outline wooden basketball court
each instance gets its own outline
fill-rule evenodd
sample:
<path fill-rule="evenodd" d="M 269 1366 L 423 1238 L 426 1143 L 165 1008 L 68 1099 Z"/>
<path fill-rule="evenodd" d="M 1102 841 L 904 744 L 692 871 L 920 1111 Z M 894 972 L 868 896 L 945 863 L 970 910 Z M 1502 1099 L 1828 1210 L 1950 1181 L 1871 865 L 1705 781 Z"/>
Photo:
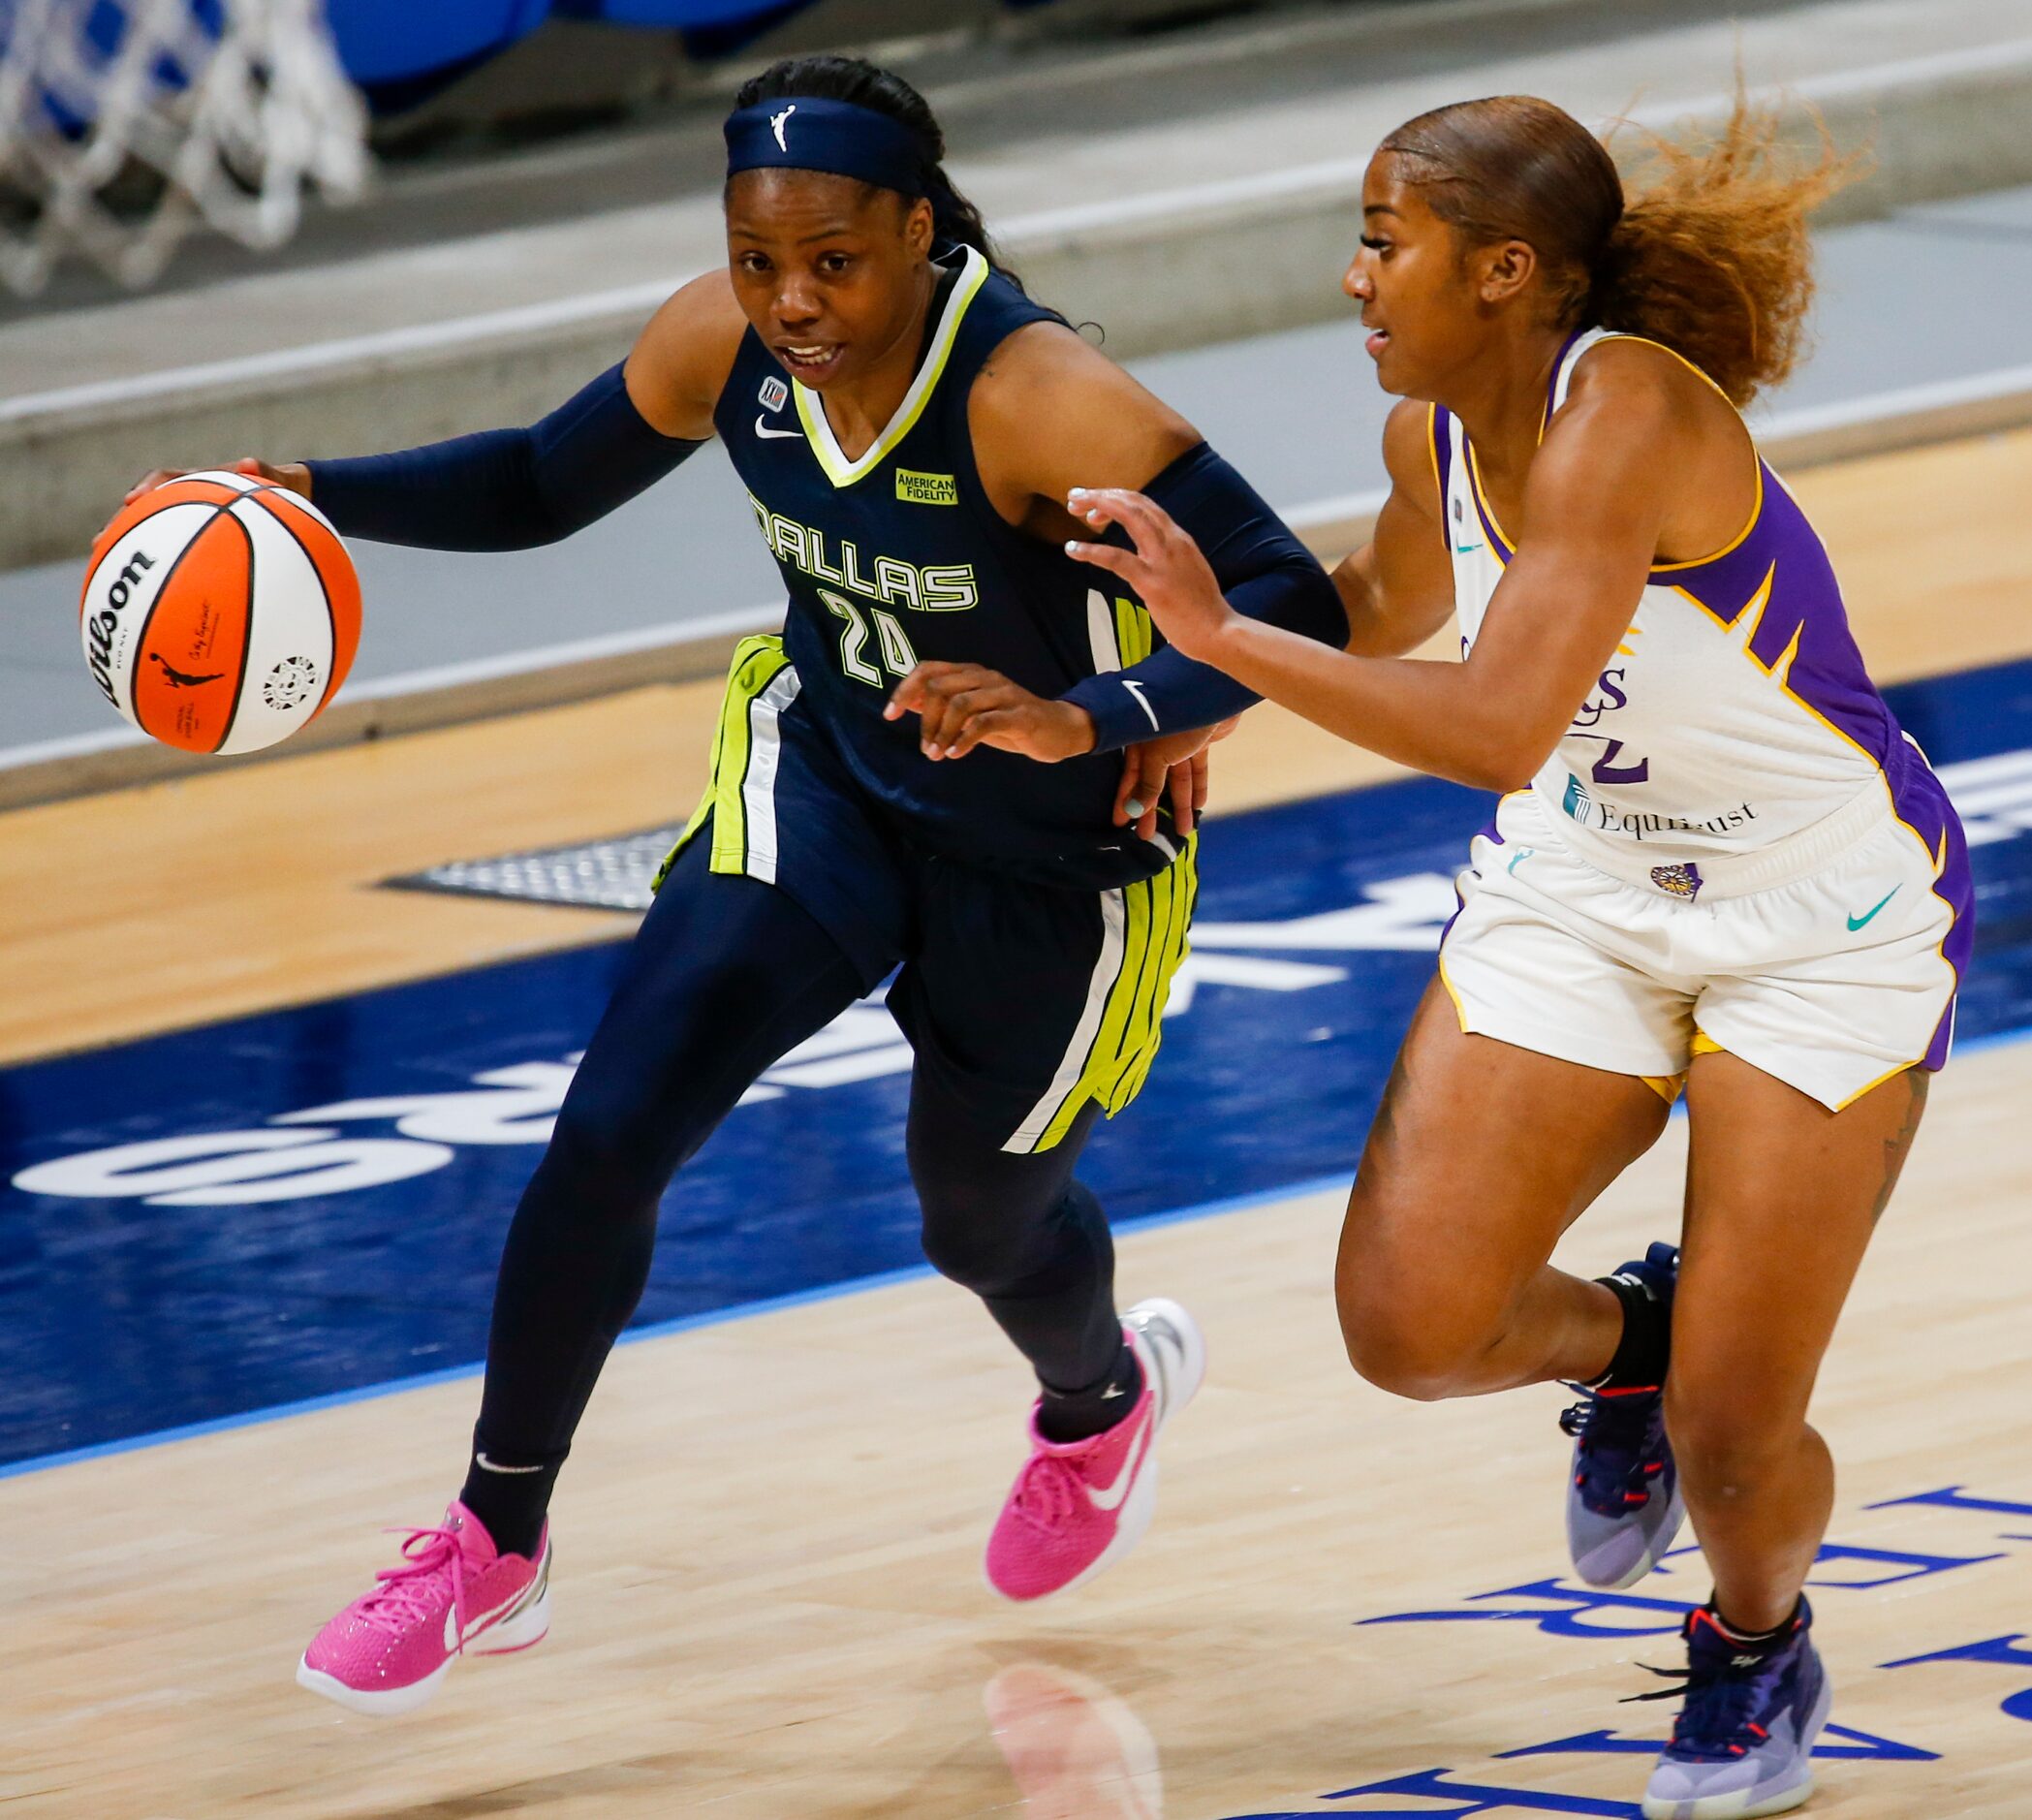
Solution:
<path fill-rule="evenodd" d="M 1047 1816 L 1051 1819 L 1529 1812 L 1635 1814 L 1648 1757 L 1671 1708 L 1615 1704 L 1656 1684 L 1637 1664 L 1674 1661 L 1676 1608 L 1707 1590 L 1695 1556 L 1622 1595 L 1589 1599 L 1564 1579 L 1557 1389 L 1430 1407 L 1394 1401 L 1356 1380 L 1341 1358 L 1329 1287 L 1339 1197 L 1321 1192 L 1132 1232 L 1121 1242 L 1121 1296 L 1174 1295 L 1201 1314 L 1212 1348 L 1207 1388 L 1166 1437 L 1158 1522 L 1137 1553 L 1095 1585 L 1031 1611 L 1001 1605 L 982 1583 L 979 1554 L 1020 1451 L 1025 1374 L 968 1296 L 927 1277 L 623 1346 L 614 1356 L 559 1491 L 553 1634 L 530 1655 L 463 1663 L 422 1714 L 372 1722 L 302 1694 L 290 1675 L 309 1634 L 392 1556 L 374 1524 L 430 1522 L 455 1486 L 477 1393 L 470 1379 L 0 1480 L 1 1808 L 67 1820 L 470 1820 L 479 1816 Z M 624 918 L 365 888 L 446 860 L 639 828 L 682 811 L 701 781 L 711 686 L 672 688 L 6 815 L 0 832 L 13 874 L 0 1060 L 16 1062 L 616 934 Z M 1861 1820 L 2032 1813 L 2032 1437 L 2018 1412 L 2032 1359 L 2024 1129 L 2032 1043 L 1975 1048 L 1951 1066 L 1836 1341 L 1816 1405 L 1842 1472 L 1815 1602 L 1837 1700 L 1813 1814 Z M 2032 432 L 1884 457 L 1805 476 L 1798 489 L 1836 551 L 1865 651 L 1885 681 L 2032 652 Z M 1390 769 L 1266 708 L 1217 755 L 1216 811 L 1346 788 Z M 1684 1127 L 1676 1123 L 1568 1240 L 1570 1261 L 1592 1273 L 1677 1230 Z"/>

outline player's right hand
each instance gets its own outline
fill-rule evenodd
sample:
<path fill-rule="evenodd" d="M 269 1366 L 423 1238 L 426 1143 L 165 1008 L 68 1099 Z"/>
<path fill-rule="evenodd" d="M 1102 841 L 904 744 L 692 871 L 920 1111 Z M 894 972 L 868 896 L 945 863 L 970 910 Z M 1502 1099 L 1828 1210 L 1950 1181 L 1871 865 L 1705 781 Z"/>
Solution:
<path fill-rule="evenodd" d="M 297 492 L 307 500 L 311 496 L 309 469 L 301 463 L 273 465 L 253 457 L 244 457 L 222 466 L 224 471 L 243 474 Z M 146 491 L 196 470 L 156 469 L 147 473 L 129 489 L 123 504 L 130 503 Z"/>

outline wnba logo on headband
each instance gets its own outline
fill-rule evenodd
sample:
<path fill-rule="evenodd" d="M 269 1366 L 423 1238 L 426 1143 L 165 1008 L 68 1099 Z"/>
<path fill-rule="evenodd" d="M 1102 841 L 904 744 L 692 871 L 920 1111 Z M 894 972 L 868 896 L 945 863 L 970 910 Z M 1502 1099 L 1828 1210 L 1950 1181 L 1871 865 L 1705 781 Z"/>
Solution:
<path fill-rule="evenodd" d="M 758 167 L 812 170 L 855 178 L 915 198 L 926 195 L 927 148 L 917 131 L 882 112 L 844 102 L 801 97 L 790 102 L 779 98 L 737 110 L 725 122 L 729 178 Z"/>

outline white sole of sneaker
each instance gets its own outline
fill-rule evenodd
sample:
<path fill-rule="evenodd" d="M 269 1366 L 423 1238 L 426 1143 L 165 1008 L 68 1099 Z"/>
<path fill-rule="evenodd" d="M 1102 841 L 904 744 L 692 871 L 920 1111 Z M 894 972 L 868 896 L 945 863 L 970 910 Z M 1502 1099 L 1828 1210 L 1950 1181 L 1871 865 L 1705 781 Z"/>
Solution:
<path fill-rule="evenodd" d="M 538 1580 L 542 1589 L 534 1602 L 488 1627 L 465 1645 L 464 1654 L 483 1656 L 516 1652 L 533 1647 L 547 1636 L 550 1622 L 550 1597 L 546 1576 Z"/>
<path fill-rule="evenodd" d="M 350 1711 L 376 1717 L 395 1716 L 419 1709 L 430 1699 L 451 1669 L 453 1658 L 448 1658 L 435 1672 L 406 1686 L 380 1691 L 358 1690 L 327 1673 L 311 1668 L 306 1659 L 300 1659 L 295 1676 L 297 1685 L 331 1701 Z"/>
<path fill-rule="evenodd" d="M 1805 1804 L 1814 1792 L 1814 1780 L 1809 1773 L 1804 1780 L 1779 1793 L 1753 1802 L 1746 1796 L 1712 1797 L 1690 1802 L 1643 1801 L 1641 1811 L 1646 1820 L 1761 1820 L 1795 1810 Z"/>

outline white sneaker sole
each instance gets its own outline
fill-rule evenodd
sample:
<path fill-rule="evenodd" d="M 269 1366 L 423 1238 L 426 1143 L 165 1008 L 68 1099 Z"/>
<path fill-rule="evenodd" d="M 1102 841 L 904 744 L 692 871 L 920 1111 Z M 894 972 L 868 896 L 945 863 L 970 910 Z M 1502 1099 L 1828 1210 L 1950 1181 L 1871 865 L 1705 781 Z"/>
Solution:
<path fill-rule="evenodd" d="M 1085 1569 L 1050 1592 L 1016 1600 L 987 1580 L 995 1595 L 1017 1605 L 1035 1605 L 1069 1592 L 1090 1582 L 1129 1553 L 1146 1532 L 1154 1514 L 1158 1484 L 1157 1445 L 1168 1420 L 1188 1404 L 1204 1381 L 1207 1355 L 1204 1340 L 1196 1321 L 1179 1303 L 1156 1297 L 1135 1304 L 1123 1319 L 1146 1380 L 1153 1386 L 1155 1404 L 1151 1435 L 1136 1480 L 1125 1499 L 1112 1539 Z M 1143 1330 L 1150 1317 L 1167 1323 L 1180 1343 L 1176 1361 L 1165 1359 Z"/>
<path fill-rule="evenodd" d="M 395 1716 L 420 1709 L 431 1699 L 458 1657 L 451 1654 L 432 1673 L 407 1685 L 382 1690 L 358 1689 L 326 1672 L 310 1667 L 306 1654 L 297 1666 L 297 1684 L 352 1711 L 370 1716 Z M 512 1653 L 531 1647 L 547 1637 L 550 1621 L 550 1594 L 547 1582 L 547 1555 L 532 1584 L 541 1588 L 534 1602 L 485 1628 L 465 1644 L 463 1653 L 476 1656 Z"/>

